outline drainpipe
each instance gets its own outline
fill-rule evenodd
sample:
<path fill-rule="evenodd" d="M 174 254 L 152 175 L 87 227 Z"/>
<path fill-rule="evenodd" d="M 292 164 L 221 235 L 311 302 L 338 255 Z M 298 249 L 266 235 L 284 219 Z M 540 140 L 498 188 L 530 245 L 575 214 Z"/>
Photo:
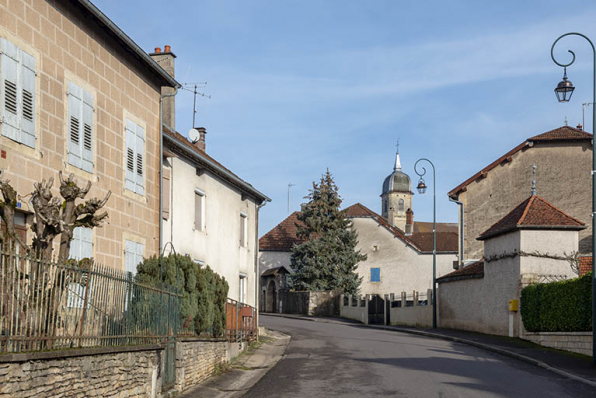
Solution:
<path fill-rule="evenodd" d="M 168 94 L 162 94 L 160 97 L 160 105 L 159 128 L 159 135 L 160 139 L 159 152 L 159 161 L 160 159 L 159 168 L 159 248 L 158 252 L 161 252 L 163 243 L 163 102 L 164 98 L 171 97 L 175 96 L 178 91 L 178 87 L 174 87 L 175 92 Z"/>
<path fill-rule="evenodd" d="M 464 210 L 465 206 L 463 202 L 456 200 L 449 196 L 449 201 L 456 203 L 460 207 L 460 211 L 459 234 L 460 241 L 459 262 L 459 268 L 463 268 L 464 256 L 465 252 L 464 245 L 464 229 L 465 225 L 464 218 Z"/>

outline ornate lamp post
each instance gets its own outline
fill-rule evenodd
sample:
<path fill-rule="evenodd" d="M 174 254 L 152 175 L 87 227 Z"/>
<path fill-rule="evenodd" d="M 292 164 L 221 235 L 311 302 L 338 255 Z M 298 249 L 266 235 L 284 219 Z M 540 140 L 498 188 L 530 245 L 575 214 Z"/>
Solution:
<path fill-rule="evenodd" d="M 594 137 L 591 142 L 593 147 L 592 156 L 592 251 L 592 363 L 596 365 L 596 273 L 596 259 L 594 255 L 594 250 L 596 246 L 596 237 L 595 233 L 596 229 L 596 200 L 596 153 L 594 150 Z M 571 32 L 563 35 L 556 39 L 551 48 L 551 57 L 554 63 L 564 68 L 564 75 L 563 80 L 559 83 L 555 89 L 555 93 L 559 102 L 568 102 L 575 88 L 571 82 L 567 79 L 566 68 L 574 63 L 575 59 L 574 51 L 568 50 L 572 57 L 569 63 L 561 63 L 556 60 L 554 56 L 554 50 L 555 46 L 563 37 L 570 36 L 579 36 L 585 39 L 590 45 L 593 51 L 593 103 L 596 102 L 596 50 L 591 40 L 586 36 L 580 33 Z M 593 122 L 592 135 L 596 130 L 596 106 L 593 106 Z"/>
<path fill-rule="evenodd" d="M 428 162 L 432 166 L 433 174 L 433 245 L 433 268 L 432 291 L 433 320 L 433 329 L 437 329 L 437 319 L 436 296 L 436 199 L 435 168 L 433 163 L 429 160 L 425 158 L 422 158 L 415 162 L 414 168 L 415 172 L 420 178 L 417 189 L 420 194 L 424 194 L 428 190 L 423 177 L 426 173 L 426 169 L 421 166 L 422 172 L 419 172 L 417 167 L 419 162 L 424 161 Z"/>

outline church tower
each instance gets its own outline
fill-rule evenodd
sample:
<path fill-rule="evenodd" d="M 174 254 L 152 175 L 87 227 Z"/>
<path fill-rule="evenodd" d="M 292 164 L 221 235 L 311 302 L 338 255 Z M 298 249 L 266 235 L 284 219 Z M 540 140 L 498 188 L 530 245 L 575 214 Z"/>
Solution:
<path fill-rule="evenodd" d="M 393 171 L 384 181 L 381 195 L 382 203 L 382 216 L 393 226 L 398 228 L 408 234 L 411 233 L 413 213 L 412 212 L 412 199 L 413 193 L 411 190 L 411 181 L 409 176 L 402 171 L 401 163 L 398 149 L 396 155 Z"/>

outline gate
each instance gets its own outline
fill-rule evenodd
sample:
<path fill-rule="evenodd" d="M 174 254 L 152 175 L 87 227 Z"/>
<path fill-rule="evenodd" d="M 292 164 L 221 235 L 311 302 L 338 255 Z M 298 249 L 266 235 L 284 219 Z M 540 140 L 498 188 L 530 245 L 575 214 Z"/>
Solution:
<path fill-rule="evenodd" d="M 392 306 L 391 296 L 389 296 L 385 295 L 385 318 L 386 322 L 384 322 L 384 324 L 389 325 L 391 325 L 391 304 Z"/>
<path fill-rule="evenodd" d="M 373 295 L 371 299 L 368 304 L 368 324 L 384 324 L 385 308 L 385 302 L 380 295 Z"/>

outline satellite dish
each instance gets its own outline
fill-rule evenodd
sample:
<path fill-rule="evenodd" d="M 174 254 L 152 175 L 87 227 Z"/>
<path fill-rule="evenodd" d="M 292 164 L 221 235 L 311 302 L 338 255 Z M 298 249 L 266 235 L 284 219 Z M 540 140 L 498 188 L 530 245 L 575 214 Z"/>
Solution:
<path fill-rule="evenodd" d="M 188 133 L 188 136 L 190 140 L 193 144 L 199 141 L 200 137 L 200 134 L 198 130 L 194 128 L 191 128 Z"/>

